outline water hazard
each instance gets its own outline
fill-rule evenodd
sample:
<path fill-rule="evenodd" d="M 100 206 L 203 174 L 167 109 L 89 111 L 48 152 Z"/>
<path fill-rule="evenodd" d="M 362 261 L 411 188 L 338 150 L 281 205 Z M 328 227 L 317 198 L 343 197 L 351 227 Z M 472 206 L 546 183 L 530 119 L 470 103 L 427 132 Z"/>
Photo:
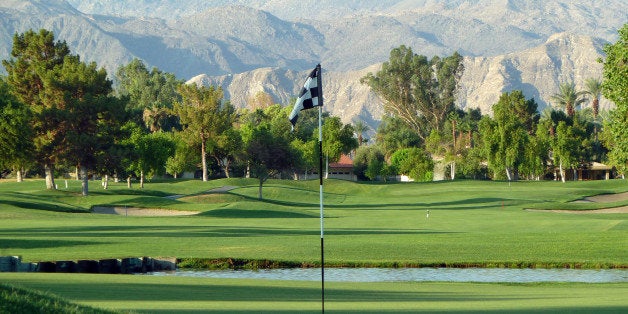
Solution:
<path fill-rule="evenodd" d="M 325 281 L 334 282 L 494 282 L 517 283 L 542 282 L 566 282 L 599 283 L 628 282 L 628 270 L 616 269 L 587 270 L 577 269 L 514 269 L 492 268 L 325 268 Z M 151 274 L 158 276 L 179 276 L 205 278 L 258 279 L 300 281 L 321 281 L 321 268 L 293 268 L 291 269 L 250 270 L 223 270 L 201 271 L 180 270 L 175 272 L 156 272 Z"/>

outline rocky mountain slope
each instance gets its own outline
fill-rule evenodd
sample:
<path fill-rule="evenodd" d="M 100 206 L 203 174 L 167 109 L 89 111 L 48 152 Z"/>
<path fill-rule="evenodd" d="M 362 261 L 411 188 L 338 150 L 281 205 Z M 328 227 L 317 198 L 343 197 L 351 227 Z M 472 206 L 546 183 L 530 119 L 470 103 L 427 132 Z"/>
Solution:
<path fill-rule="evenodd" d="M 191 78 L 225 86 L 233 103 L 242 106 L 250 94 L 262 90 L 269 92 L 278 102 L 286 104 L 297 91 L 304 77 L 316 63 L 322 63 L 324 69 L 326 108 L 347 122 L 359 117 L 375 126 L 383 113 L 380 103 L 358 79 L 367 73 L 376 71 L 381 63 L 388 59 L 390 50 L 402 44 L 409 46 L 417 53 L 429 56 L 450 54 L 457 50 L 466 57 L 459 106 L 480 107 L 487 112 L 502 91 L 521 89 L 544 106 L 561 81 L 572 80 L 579 84 L 587 77 L 600 77 L 601 66 L 595 62 L 605 41 L 616 41 L 618 28 L 628 21 L 628 2 L 622 0 L 574 1 L 498 0 L 390 0 L 339 1 L 329 0 L 80 0 L 2 0 L 0 4 L 0 59 L 8 59 L 13 35 L 31 29 L 47 28 L 51 30 L 85 60 L 96 62 L 111 74 L 120 66 L 135 58 L 185 79 Z"/>
<path fill-rule="evenodd" d="M 491 57 L 465 57 L 463 75 L 460 82 L 458 105 L 464 108 L 480 108 L 484 114 L 492 114 L 491 105 L 497 102 L 501 93 L 516 90 L 522 90 L 527 98 L 534 98 L 539 105 L 539 111 L 549 105 L 551 95 L 558 93 L 558 84 L 566 82 L 575 82 L 578 89 L 582 89 L 586 78 L 601 78 L 602 65 L 596 60 L 604 55 L 602 49 L 605 41 L 584 36 L 578 36 L 565 33 L 559 33 L 549 38 L 547 42 L 536 47 L 519 52 Z M 323 85 L 327 110 L 341 117 L 346 124 L 359 118 L 374 127 L 384 114 L 381 102 L 368 87 L 360 83 L 360 79 L 370 72 L 375 73 L 380 69 L 381 63 L 360 70 L 338 72 L 323 67 Z M 295 72 L 279 68 L 265 68 L 233 75 L 217 76 L 200 75 L 190 79 L 190 83 L 222 86 L 228 97 L 236 106 L 245 106 L 247 100 L 258 92 L 263 91 L 271 95 L 278 103 L 287 104 L 298 92 L 308 71 Z M 610 108 L 612 104 L 603 98 L 601 104 L 601 108 Z"/>

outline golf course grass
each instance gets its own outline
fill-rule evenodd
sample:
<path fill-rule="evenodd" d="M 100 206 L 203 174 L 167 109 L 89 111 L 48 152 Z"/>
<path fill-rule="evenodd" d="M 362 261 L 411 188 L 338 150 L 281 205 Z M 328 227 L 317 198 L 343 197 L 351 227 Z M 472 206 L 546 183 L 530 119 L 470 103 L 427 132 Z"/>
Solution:
<path fill-rule="evenodd" d="M 321 313 L 320 283 L 314 282 L 229 279 L 211 279 L 130 275 L 48 274 L 30 274 L 0 273 L 0 281 L 10 281 L 19 286 L 50 292 L 71 301 L 94 307 L 111 310 L 158 313 Z M 628 284 L 568 284 L 562 283 L 538 284 L 460 283 L 349 283 L 327 282 L 325 311 L 332 313 L 432 313 L 439 312 L 472 313 L 508 312 L 521 313 L 624 313 L 628 307 L 625 297 L 628 292 Z"/>
<path fill-rule="evenodd" d="M 404 266 L 628 268 L 628 227 L 624 213 L 598 213 L 598 209 L 628 207 L 628 199 L 616 199 L 609 202 L 571 202 L 598 195 L 628 192 L 628 180 L 572 182 L 521 182 L 465 181 L 426 183 L 357 183 L 326 179 L 324 188 L 325 220 L 325 261 L 328 266 L 357 266 L 400 267 Z M 43 180 L 21 182 L 0 181 L 0 256 L 19 255 L 24 262 L 136 257 L 175 257 L 181 259 L 226 259 L 261 260 L 320 265 L 320 235 L 318 181 L 268 181 L 264 186 L 264 200 L 257 200 L 257 180 L 222 179 L 208 182 L 193 180 L 149 182 L 144 189 L 128 189 L 124 183 L 110 183 L 108 191 L 102 190 L 97 182 L 91 182 L 90 197 L 80 197 L 80 182 L 57 180 L 59 191 L 46 191 Z M 320 310 L 320 283 L 255 280 L 238 280 L 110 275 L 0 273 L 0 282 L 54 293 L 71 301 L 100 308 L 155 312 L 209 311 L 240 312 L 312 312 Z M 595 312 L 625 312 L 628 308 L 628 284 L 565 284 L 365 283 L 328 283 L 326 310 L 344 312 L 408 312 L 425 311 L 484 312 L 499 311 L 528 313 L 536 311 Z M 90 210 L 95 206 L 198 211 L 196 216 L 142 216 L 93 214 Z M 209 193 L 212 189 L 225 186 L 233 188 L 221 193 Z M 549 211 L 557 209 L 575 210 L 586 214 Z"/>

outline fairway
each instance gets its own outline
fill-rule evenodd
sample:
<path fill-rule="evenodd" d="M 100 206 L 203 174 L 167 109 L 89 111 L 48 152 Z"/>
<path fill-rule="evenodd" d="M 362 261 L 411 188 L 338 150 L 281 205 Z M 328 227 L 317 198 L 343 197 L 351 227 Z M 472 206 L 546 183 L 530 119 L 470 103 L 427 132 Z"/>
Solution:
<path fill-rule="evenodd" d="M 428 183 L 369 184 L 327 180 L 325 184 L 325 250 L 327 266 L 419 267 L 430 266 L 627 268 L 628 264 L 628 227 L 624 213 L 598 214 L 595 209 L 627 206 L 628 200 L 616 199 L 610 202 L 572 203 L 576 200 L 598 195 L 628 192 L 628 183 L 624 180 L 573 182 L 519 182 L 463 181 Z M 122 183 L 111 183 L 108 191 L 93 189 L 89 197 L 79 197 L 79 182 L 71 181 L 67 190 L 47 191 L 39 179 L 22 183 L 0 182 L 0 256 L 19 255 L 25 261 L 47 261 L 151 256 L 175 258 L 268 260 L 317 266 L 320 262 L 318 181 L 269 181 L 264 187 L 264 200 L 258 200 L 256 180 L 223 179 L 203 183 L 199 181 L 168 181 L 147 183 L 145 190 L 129 189 Z M 212 279 L 110 275 L 0 273 L 0 282 L 52 292 L 71 301 L 101 308 L 154 312 L 316 312 L 320 310 L 320 283 L 256 280 Z M 569 312 L 626 312 L 627 284 L 587 284 L 359 283 L 329 282 L 326 286 L 327 311 L 332 312 L 526 312 L 562 311 Z M 136 216 L 93 214 L 90 209 L 96 206 L 198 211 L 192 216 Z M 219 193 L 208 192 L 223 185 L 235 188 Z M 586 211 L 581 214 L 548 211 L 557 209 Z"/>
<path fill-rule="evenodd" d="M 628 263 L 628 235 L 625 214 L 565 214 L 546 211 L 526 211 L 525 208 L 547 209 L 587 209 L 628 205 L 628 200 L 605 203 L 568 203 L 589 196 L 628 191 L 628 183 L 624 180 L 577 182 L 514 182 L 463 181 L 430 183 L 389 184 L 365 184 L 328 180 L 325 187 L 326 262 L 332 265 L 360 266 L 449 265 L 571 267 L 626 267 Z M 270 181 L 264 188 L 264 200 L 257 200 L 257 187 L 254 180 L 226 179 L 205 183 L 198 181 L 168 181 L 148 184 L 145 190 L 127 189 L 123 183 L 111 184 L 108 191 L 94 189 L 90 197 L 78 196 L 79 183 L 73 180 L 67 190 L 45 191 L 42 180 L 20 183 L 0 182 L 0 255 L 19 255 L 26 261 L 45 261 L 133 257 L 222 258 L 255 259 L 316 264 L 319 259 L 319 239 L 318 186 L 316 181 Z M 92 206 L 120 206 L 196 211 L 200 214 L 189 216 L 141 217 L 89 213 Z M 224 193 L 205 193 L 219 186 L 237 187 Z M 166 198 L 170 195 L 183 195 L 176 199 Z"/>

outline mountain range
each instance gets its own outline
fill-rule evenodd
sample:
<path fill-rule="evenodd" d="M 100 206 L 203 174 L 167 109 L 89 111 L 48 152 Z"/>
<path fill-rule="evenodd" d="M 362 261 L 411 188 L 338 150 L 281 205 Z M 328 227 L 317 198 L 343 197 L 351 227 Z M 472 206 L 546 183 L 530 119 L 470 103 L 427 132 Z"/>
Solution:
<path fill-rule="evenodd" d="M 337 1 L 331 0 L 21 0 L 2 0 L 0 4 L 0 59 L 9 59 L 13 34 L 40 28 L 50 29 L 86 61 L 95 61 L 113 76 L 117 68 L 138 57 L 148 65 L 192 81 L 223 86 L 229 99 L 237 106 L 244 106 L 247 99 L 260 90 L 271 94 L 278 103 L 286 104 L 296 94 L 308 72 L 319 62 L 323 65 L 326 110 L 348 122 L 360 118 L 375 128 L 384 113 L 381 101 L 358 80 L 369 72 L 376 72 L 384 61 L 388 60 L 390 50 L 403 44 L 428 57 L 448 55 L 458 50 L 465 57 L 458 102 L 459 107 L 479 107 L 487 114 L 502 92 L 519 88 L 545 108 L 561 82 L 572 81 L 580 88 L 587 77 L 601 78 L 602 66 L 596 60 L 603 56 L 602 46 L 617 39 L 617 30 L 628 21 L 628 2 L 621 0 L 575 1 L 497 0 L 388 0 Z M 602 101 L 602 107 L 612 106 L 606 101 Z"/>

